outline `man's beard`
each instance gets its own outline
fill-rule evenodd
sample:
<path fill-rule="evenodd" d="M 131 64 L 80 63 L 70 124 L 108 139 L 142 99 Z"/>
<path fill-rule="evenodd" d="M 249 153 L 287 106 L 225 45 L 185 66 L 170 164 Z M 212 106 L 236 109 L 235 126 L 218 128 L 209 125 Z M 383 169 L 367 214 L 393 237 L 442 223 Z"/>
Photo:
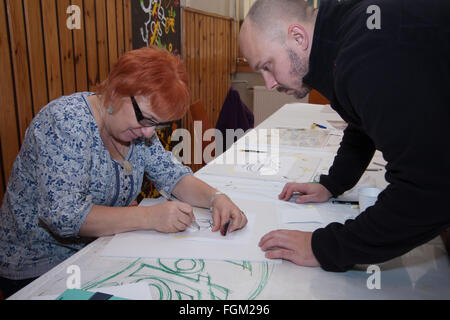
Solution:
<path fill-rule="evenodd" d="M 302 83 L 303 76 L 307 74 L 309 70 L 308 60 L 305 58 L 300 58 L 293 50 L 288 48 L 287 50 L 290 62 L 290 68 L 289 73 L 292 78 L 297 79 L 295 84 L 299 89 L 288 88 L 283 86 L 278 86 L 276 91 L 282 92 L 286 92 L 290 90 L 294 90 L 295 91 L 293 95 L 297 99 L 301 99 L 305 97 L 311 90 L 311 88 L 305 84 Z"/>

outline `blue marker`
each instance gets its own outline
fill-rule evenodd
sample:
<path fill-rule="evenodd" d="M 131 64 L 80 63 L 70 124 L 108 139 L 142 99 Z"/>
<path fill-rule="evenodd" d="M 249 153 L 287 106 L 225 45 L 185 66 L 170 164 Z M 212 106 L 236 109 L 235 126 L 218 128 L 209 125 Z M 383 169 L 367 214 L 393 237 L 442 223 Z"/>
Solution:
<path fill-rule="evenodd" d="M 314 125 L 322 129 L 326 129 L 328 128 L 324 126 L 316 123 L 313 123 Z"/>

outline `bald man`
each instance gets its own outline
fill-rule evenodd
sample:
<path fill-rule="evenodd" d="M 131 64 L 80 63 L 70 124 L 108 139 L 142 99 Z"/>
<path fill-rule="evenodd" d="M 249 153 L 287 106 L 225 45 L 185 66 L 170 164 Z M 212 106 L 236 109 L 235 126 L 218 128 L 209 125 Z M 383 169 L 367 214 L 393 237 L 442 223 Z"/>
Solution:
<path fill-rule="evenodd" d="M 271 231 L 260 240 L 260 247 L 266 252 L 266 257 L 285 259 L 302 266 L 319 266 L 328 271 L 347 271 L 357 264 L 373 264 L 380 263 L 401 255 L 437 236 L 450 226 L 450 210 L 445 199 L 450 193 L 450 152 L 447 129 L 450 119 L 450 0 L 369 0 L 354 1 L 321 0 L 318 11 L 301 0 L 258 0 L 251 8 L 242 26 L 239 40 L 242 52 L 254 70 L 261 73 L 268 87 L 302 99 L 313 87 L 329 99 L 331 105 L 348 124 L 341 144 L 328 175 L 322 175 L 319 184 L 307 183 L 288 183 L 278 198 L 288 201 L 296 191 L 300 193 L 296 203 L 324 202 L 343 193 L 356 185 L 373 157 L 375 150 L 380 150 L 387 162 L 385 178 L 390 184 L 379 196 L 375 205 L 368 208 L 353 220 L 347 220 L 344 224 L 332 223 L 311 233 L 287 230 Z"/>

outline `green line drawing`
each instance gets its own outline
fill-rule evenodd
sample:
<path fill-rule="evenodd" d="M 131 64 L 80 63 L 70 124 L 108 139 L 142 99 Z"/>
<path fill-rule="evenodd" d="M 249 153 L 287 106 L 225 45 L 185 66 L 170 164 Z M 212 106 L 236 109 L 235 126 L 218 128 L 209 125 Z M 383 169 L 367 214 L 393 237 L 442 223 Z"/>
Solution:
<path fill-rule="evenodd" d="M 118 271 L 102 276 L 83 285 L 82 290 L 91 290 L 96 288 L 116 286 L 132 283 L 146 282 L 149 286 L 153 299 L 166 300 L 214 300 L 245 299 L 252 300 L 257 298 L 266 287 L 275 265 L 265 262 L 258 263 L 246 261 L 237 261 L 207 262 L 201 259 L 161 259 L 151 260 L 139 258 Z M 212 264 L 214 263 L 225 264 L 216 269 Z M 238 284 L 235 279 L 240 279 Z"/>

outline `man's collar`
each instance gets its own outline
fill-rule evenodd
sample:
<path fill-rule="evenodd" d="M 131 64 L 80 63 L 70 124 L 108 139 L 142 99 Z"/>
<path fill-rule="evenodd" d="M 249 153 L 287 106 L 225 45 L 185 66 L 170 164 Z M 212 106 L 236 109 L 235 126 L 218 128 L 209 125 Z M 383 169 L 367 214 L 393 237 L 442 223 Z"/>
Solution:
<path fill-rule="evenodd" d="M 333 94 L 333 72 L 335 65 L 336 49 L 336 29 L 337 31 L 340 16 L 335 8 L 340 4 L 335 0 L 321 0 L 315 24 L 313 40 L 309 61 L 309 71 L 303 79 L 304 83 L 323 94 L 327 98 L 331 101 Z"/>

